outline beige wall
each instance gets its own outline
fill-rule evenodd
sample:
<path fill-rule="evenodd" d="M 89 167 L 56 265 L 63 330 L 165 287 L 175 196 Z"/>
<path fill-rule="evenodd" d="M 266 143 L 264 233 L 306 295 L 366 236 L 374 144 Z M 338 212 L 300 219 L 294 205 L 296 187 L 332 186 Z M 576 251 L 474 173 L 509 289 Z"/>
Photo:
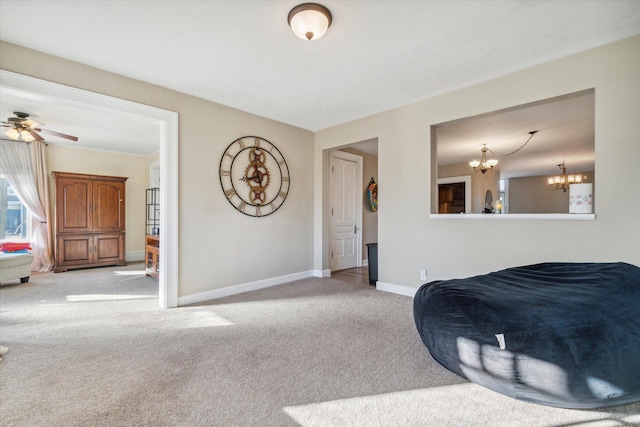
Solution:
<path fill-rule="evenodd" d="M 569 213 L 569 191 L 565 192 L 561 190 L 548 190 L 548 176 L 536 176 L 534 177 L 513 178 L 508 180 L 508 213 Z M 584 172 L 579 174 L 585 178 L 583 182 L 594 183 L 594 176 L 593 172 Z M 595 197 L 595 186 L 593 187 L 594 195 L 594 213 L 597 200 Z"/>
<path fill-rule="evenodd" d="M 313 267 L 313 133 L 308 131 L 160 87 L 10 44 L 0 42 L 0 67 L 6 70 L 179 113 L 179 297 L 240 284 L 310 271 Z M 284 155 L 290 168 L 291 188 L 285 204 L 274 214 L 263 218 L 251 218 L 236 211 L 226 200 L 220 186 L 218 168 L 222 153 L 233 140 L 246 135 L 258 135 L 274 143 Z M 206 123 L 206 132 L 201 131 Z"/>
<path fill-rule="evenodd" d="M 640 150 L 637 138 L 640 133 L 640 54 L 640 36 L 564 58 L 410 105 L 317 132 L 315 140 L 315 193 L 314 262 L 317 269 L 327 267 L 326 189 L 326 150 L 353 142 L 378 137 L 378 173 L 385 190 L 379 193 L 379 281 L 414 288 L 420 286 L 419 269 L 428 268 L 430 280 L 469 276 L 507 267 L 547 261 L 624 261 L 640 266 L 640 199 L 631 197 L 640 181 L 640 170 L 637 166 Z M 597 208 L 595 221 L 479 219 L 436 219 L 429 216 L 435 178 L 434 160 L 431 156 L 431 125 L 520 105 L 595 87 L 595 132 Z M 491 245 L 487 245 L 486 236 L 492 236 Z"/>
<path fill-rule="evenodd" d="M 143 259 L 145 227 L 145 193 L 148 183 L 148 172 L 147 161 L 146 157 L 119 154 L 109 152 L 80 149 L 58 146 L 50 143 L 47 147 L 47 157 L 48 167 L 50 171 L 116 176 L 127 177 L 126 186 L 126 249 L 129 254 L 128 259 Z M 49 176 L 52 212 L 54 212 L 55 200 L 55 189 L 53 176 Z"/>

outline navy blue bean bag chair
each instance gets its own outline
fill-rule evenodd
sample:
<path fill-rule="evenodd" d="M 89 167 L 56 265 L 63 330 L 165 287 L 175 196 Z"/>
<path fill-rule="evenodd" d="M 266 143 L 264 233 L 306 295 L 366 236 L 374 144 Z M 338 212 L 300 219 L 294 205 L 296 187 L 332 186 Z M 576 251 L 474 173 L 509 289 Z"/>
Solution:
<path fill-rule="evenodd" d="M 628 404 L 640 400 L 640 268 L 626 263 L 544 263 L 512 268 L 470 278 L 430 282 L 419 288 L 414 299 L 414 317 L 417 329 L 425 345 L 435 360 L 451 371 L 473 382 L 513 398 L 550 406 L 569 408 L 592 408 Z"/>

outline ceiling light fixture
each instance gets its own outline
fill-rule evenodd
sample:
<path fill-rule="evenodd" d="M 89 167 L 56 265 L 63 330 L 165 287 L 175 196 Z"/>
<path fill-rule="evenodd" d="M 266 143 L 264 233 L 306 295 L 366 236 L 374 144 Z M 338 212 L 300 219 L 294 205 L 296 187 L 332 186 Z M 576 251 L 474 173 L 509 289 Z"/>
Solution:
<path fill-rule="evenodd" d="M 28 142 L 34 141 L 35 139 L 29 131 L 22 129 L 15 128 L 11 128 L 4 132 L 6 136 L 13 140 Z"/>
<path fill-rule="evenodd" d="M 20 136 L 20 132 L 15 128 L 11 128 L 4 132 L 5 135 L 11 139 L 15 140 L 19 140 Z"/>
<path fill-rule="evenodd" d="M 314 3 L 304 3 L 293 8 L 289 13 L 288 18 L 288 22 L 295 35 L 304 40 L 316 40 L 324 35 L 332 21 L 332 16 L 329 10 L 324 6 Z"/>
<path fill-rule="evenodd" d="M 481 150 L 481 161 L 474 160 L 468 163 L 475 170 L 479 170 L 476 168 L 480 167 L 480 171 L 485 175 L 486 171 L 491 169 L 498 164 L 498 160 L 494 159 L 487 160 L 486 153 L 488 149 L 485 144 Z"/>
<path fill-rule="evenodd" d="M 506 154 L 501 154 L 497 153 L 490 149 L 484 144 L 481 150 L 481 161 L 474 160 L 468 163 L 472 168 L 477 171 L 479 166 L 481 174 L 485 174 L 487 170 L 490 170 L 498 164 L 498 160 L 492 159 L 487 160 L 486 155 L 487 151 L 490 151 L 494 154 L 499 156 L 506 157 L 510 156 L 516 153 L 526 146 L 532 138 L 538 131 L 530 131 L 529 134 L 530 135 L 527 141 L 518 148 L 510 153 Z"/>
<path fill-rule="evenodd" d="M 563 174 L 548 177 L 548 185 L 550 190 L 557 190 L 561 189 L 565 193 L 571 184 L 577 184 L 582 183 L 582 176 L 573 174 L 567 175 L 566 171 L 565 162 L 563 161 L 562 163 L 557 165 L 561 170 Z"/>

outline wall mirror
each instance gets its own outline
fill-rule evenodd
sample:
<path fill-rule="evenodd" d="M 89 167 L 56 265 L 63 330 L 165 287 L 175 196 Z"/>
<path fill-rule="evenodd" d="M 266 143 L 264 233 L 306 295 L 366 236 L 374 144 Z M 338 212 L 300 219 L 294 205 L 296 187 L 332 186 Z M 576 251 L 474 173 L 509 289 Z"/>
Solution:
<path fill-rule="evenodd" d="M 493 211 L 494 204 L 493 203 L 493 197 L 492 193 L 490 189 L 488 189 L 485 194 L 485 199 L 483 213 L 492 213 Z"/>
<path fill-rule="evenodd" d="M 549 177 L 561 176 L 591 184 L 593 190 L 595 163 L 594 124 L 595 114 L 595 89 L 591 89 L 506 109 L 438 124 L 431 126 L 432 144 L 431 151 L 435 158 L 436 180 L 432 184 L 431 214 L 462 213 L 442 210 L 442 201 L 447 197 L 440 192 L 450 191 L 441 185 L 445 179 L 450 187 L 466 179 L 470 202 L 464 213 L 519 214 L 569 214 L 569 184 L 549 184 Z M 497 160 L 497 164 L 483 172 L 481 166 L 472 169 L 469 162 L 473 160 L 481 161 L 483 146 L 486 150 L 486 161 Z M 491 209 L 486 208 L 486 197 L 491 194 Z"/>

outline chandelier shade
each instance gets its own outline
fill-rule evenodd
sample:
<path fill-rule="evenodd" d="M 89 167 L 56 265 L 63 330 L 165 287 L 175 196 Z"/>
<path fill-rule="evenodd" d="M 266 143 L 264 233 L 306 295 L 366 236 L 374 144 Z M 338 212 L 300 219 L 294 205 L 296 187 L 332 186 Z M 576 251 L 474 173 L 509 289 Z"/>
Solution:
<path fill-rule="evenodd" d="M 316 40 L 324 35 L 331 24 L 332 20 L 332 16 L 329 10 L 324 6 L 314 3 L 305 3 L 294 7 L 289 13 L 288 18 L 288 22 L 292 30 L 296 36 L 304 40 Z"/>
<path fill-rule="evenodd" d="M 28 142 L 31 142 L 35 140 L 33 136 L 29 131 L 22 129 L 22 130 L 15 128 L 11 128 L 4 132 L 7 137 L 13 140 Z"/>

